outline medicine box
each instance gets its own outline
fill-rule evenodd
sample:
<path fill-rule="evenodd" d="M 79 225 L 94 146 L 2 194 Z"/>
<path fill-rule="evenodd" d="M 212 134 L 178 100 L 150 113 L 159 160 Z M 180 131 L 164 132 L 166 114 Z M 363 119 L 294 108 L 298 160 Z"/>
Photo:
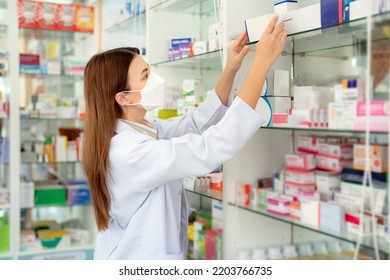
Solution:
<path fill-rule="evenodd" d="M 320 203 L 321 202 L 303 198 L 300 200 L 301 204 L 301 222 L 315 227 L 318 228 L 320 225 Z"/>
<path fill-rule="evenodd" d="M 40 57 L 39 55 L 29 54 L 20 54 L 20 71 L 21 73 L 34 74 L 38 74 L 41 72 L 40 63 Z"/>
<path fill-rule="evenodd" d="M 344 16 L 346 14 L 344 11 L 345 3 L 344 5 L 344 0 L 322 0 L 320 1 L 321 9 L 321 27 L 325 27 L 329 26 L 336 25 L 343 22 Z"/>
<path fill-rule="evenodd" d="M 287 168 L 290 168 L 302 170 L 310 170 L 315 169 L 316 165 L 315 162 L 315 158 L 313 154 L 305 154 L 301 153 L 303 154 L 286 154 L 285 156 L 286 164 Z"/>
<path fill-rule="evenodd" d="M 315 157 L 316 161 L 316 165 L 318 169 L 339 173 L 342 171 L 343 167 L 348 167 L 352 165 L 352 160 L 347 160 L 334 158 L 326 156 L 320 155 L 316 155 Z"/>
<path fill-rule="evenodd" d="M 289 70 L 273 69 L 268 72 L 267 77 L 268 87 L 267 92 L 267 96 L 290 96 L 289 89 L 290 91 L 290 83 Z"/>
<path fill-rule="evenodd" d="M 281 1 L 278 1 L 278 2 L 274 4 L 274 13 L 277 14 L 284 14 L 292 11 L 297 9 L 298 7 L 298 1 L 292 0 L 285 0 Z"/>
<path fill-rule="evenodd" d="M 370 161 L 369 165 L 371 171 L 376 172 L 382 173 L 383 172 L 387 172 L 388 166 L 388 146 L 380 145 L 369 145 L 369 159 Z M 365 153 L 365 144 L 355 144 L 353 147 L 353 165 L 354 169 L 361 170 L 365 171 L 365 164 L 366 160 Z"/>
<path fill-rule="evenodd" d="M 320 226 L 321 230 L 333 232 L 337 233 L 341 233 L 344 232 L 345 228 L 345 208 L 342 206 L 334 203 L 321 201 L 320 206 Z"/>
<path fill-rule="evenodd" d="M 334 94 L 331 87 L 324 87 L 302 86 L 293 86 L 292 91 L 294 98 L 294 109 L 327 109 L 329 103 L 334 101 Z"/>
<path fill-rule="evenodd" d="M 287 30 L 288 34 L 292 34 L 310 30 L 317 29 L 321 28 L 321 9 L 320 4 L 316 4 L 304 7 L 303 7 L 280 15 L 282 21 L 285 25 L 285 29 Z"/>
<path fill-rule="evenodd" d="M 285 172 L 285 181 L 291 183 L 299 185 L 302 185 L 315 184 L 315 172 L 313 171 L 302 171 L 288 168 Z"/>
<path fill-rule="evenodd" d="M 8 223 L 3 222 L 0 220 L 0 253 L 3 252 L 8 252 L 10 243 L 10 235 L 9 237 L 10 232 L 10 228 Z"/>
<path fill-rule="evenodd" d="M 268 198 L 267 201 L 267 211 L 273 214 L 275 214 L 285 216 L 289 216 L 290 214 L 290 199 L 278 197 L 274 197 L 272 198 Z"/>
<path fill-rule="evenodd" d="M 345 214 L 346 228 L 347 232 L 352 233 L 357 235 L 360 233 L 360 229 L 362 226 L 362 233 L 365 234 L 369 234 L 372 232 L 371 217 L 372 216 L 364 214 L 362 215 L 358 212 L 350 212 Z"/>
<path fill-rule="evenodd" d="M 71 245 L 71 238 L 69 232 L 65 230 L 39 230 L 37 233 L 38 237 L 40 240 L 43 248 L 63 248 L 70 247 Z"/>
<path fill-rule="evenodd" d="M 317 170 L 316 173 L 316 181 L 317 189 L 320 194 L 320 197 L 322 201 L 327 201 L 332 200 L 333 196 L 333 195 L 340 187 L 341 182 L 340 181 L 340 175 L 332 172 L 321 171 Z"/>
<path fill-rule="evenodd" d="M 328 122 L 329 128 L 344 129 L 353 129 L 355 124 L 356 114 L 356 101 L 346 101 L 342 102 L 328 103 L 328 115 L 329 119 Z"/>
<path fill-rule="evenodd" d="M 388 121 L 390 110 L 389 102 L 384 100 L 374 100 L 369 103 L 370 109 L 370 115 L 371 116 L 367 117 L 366 101 L 358 101 L 356 104 L 356 114 L 355 118 L 354 129 L 360 130 L 364 130 L 366 126 L 366 120 L 368 117 L 370 125 L 370 129 L 376 131 L 388 131 L 388 125 L 389 127 Z"/>
<path fill-rule="evenodd" d="M 223 23 L 221 22 L 220 22 L 210 25 L 209 24 L 208 33 L 208 50 L 209 52 L 222 49 L 223 47 Z"/>
<path fill-rule="evenodd" d="M 330 144 L 328 144 L 330 143 L 320 143 L 318 147 L 318 154 L 321 155 L 338 159 L 352 159 L 353 157 L 353 146 L 351 145 Z"/>
<path fill-rule="evenodd" d="M 35 189 L 35 205 L 65 205 L 67 202 L 66 188 L 64 186 L 60 185 L 42 185 L 40 186 L 36 186 Z"/>
<path fill-rule="evenodd" d="M 293 200 L 293 201 L 290 202 L 290 214 L 291 218 L 295 219 L 296 220 L 300 220 L 301 218 L 301 203 L 298 201 Z"/>
<path fill-rule="evenodd" d="M 273 17 L 275 15 L 271 14 L 265 14 L 267 15 L 262 15 L 254 18 L 248 19 L 246 19 L 244 23 L 245 25 L 248 42 L 254 42 L 258 41 L 261 37 L 267 26 Z"/>
<path fill-rule="evenodd" d="M 299 135 L 297 141 L 297 149 L 299 152 L 317 154 L 318 152 L 318 145 L 321 143 L 325 143 L 327 138 L 323 137 L 306 135 Z"/>
<path fill-rule="evenodd" d="M 214 173 L 209 173 L 208 175 L 210 178 L 210 189 L 217 191 L 223 192 L 223 172 L 216 172 Z"/>
<path fill-rule="evenodd" d="M 67 188 L 67 196 L 68 204 L 73 205 L 86 205 L 91 203 L 90 192 L 90 191 L 87 185 L 68 185 Z"/>

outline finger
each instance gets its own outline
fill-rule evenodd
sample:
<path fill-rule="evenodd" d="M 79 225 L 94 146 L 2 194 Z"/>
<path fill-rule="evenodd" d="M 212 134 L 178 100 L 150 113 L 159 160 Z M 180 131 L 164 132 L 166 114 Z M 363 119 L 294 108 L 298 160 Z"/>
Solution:
<path fill-rule="evenodd" d="M 269 33 L 273 33 L 272 32 L 274 29 L 276 22 L 277 24 L 278 16 L 274 16 L 269 23 L 266 29 L 265 28 L 265 32 Z"/>
<path fill-rule="evenodd" d="M 245 46 L 241 51 L 242 52 L 239 52 L 237 56 L 240 61 L 242 61 L 246 55 L 248 53 L 249 53 L 250 48 L 249 46 Z"/>
<path fill-rule="evenodd" d="M 239 37 L 235 40 L 234 40 L 232 44 L 234 49 L 236 49 L 236 47 L 242 47 L 246 45 L 247 38 L 246 33 L 246 31 L 245 31 L 241 33 Z"/>
<path fill-rule="evenodd" d="M 281 44 L 283 47 L 283 49 L 286 43 L 287 35 L 287 31 L 285 30 L 279 34 L 278 40 Z"/>
<path fill-rule="evenodd" d="M 282 42 L 282 40 L 286 41 L 287 36 L 287 32 L 288 31 L 284 30 L 278 35 L 278 39 Z"/>
<path fill-rule="evenodd" d="M 240 46 L 243 46 L 247 44 L 248 42 L 247 34 L 246 31 L 243 31 L 239 37 L 238 37 L 237 41 L 238 41 Z"/>
<path fill-rule="evenodd" d="M 271 32 L 277 36 L 281 35 L 279 34 L 283 32 L 285 26 L 284 23 L 280 23 L 276 25 L 273 32 Z"/>

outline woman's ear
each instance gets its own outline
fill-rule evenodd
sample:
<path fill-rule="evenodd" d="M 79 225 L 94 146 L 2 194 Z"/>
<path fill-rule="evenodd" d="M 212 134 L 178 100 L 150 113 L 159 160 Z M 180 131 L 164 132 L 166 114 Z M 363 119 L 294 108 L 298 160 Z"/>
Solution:
<path fill-rule="evenodd" d="M 129 104 L 129 100 L 127 98 L 127 94 L 122 92 L 120 92 L 116 94 L 115 97 L 116 102 L 121 106 L 125 106 Z"/>

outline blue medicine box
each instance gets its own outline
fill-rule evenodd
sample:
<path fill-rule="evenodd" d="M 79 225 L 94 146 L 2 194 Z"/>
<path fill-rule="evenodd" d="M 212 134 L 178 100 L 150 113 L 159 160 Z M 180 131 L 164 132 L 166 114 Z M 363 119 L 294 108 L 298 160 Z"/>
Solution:
<path fill-rule="evenodd" d="M 75 184 L 77 185 L 67 185 L 67 196 L 68 204 L 73 205 L 87 205 L 91 203 L 90 192 L 90 191 L 87 185 L 79 184 Z"/>
<path fill-rule="evenodd" d="M 172 38 L 171 41 L 171 48 L 180 48 L 181 45 L 188 45 L 188 46 L 193 42 L 192 38 Z"/>
<path fill-rule="evenodd" d="M 322 27 L 326 27 L 339 24 L 344 23 L 349 21 L 349 6 L 350 2 L 353 2 L 353 0 L 322 0 L 320 1 L 321 11 L 321 25 Z"/>

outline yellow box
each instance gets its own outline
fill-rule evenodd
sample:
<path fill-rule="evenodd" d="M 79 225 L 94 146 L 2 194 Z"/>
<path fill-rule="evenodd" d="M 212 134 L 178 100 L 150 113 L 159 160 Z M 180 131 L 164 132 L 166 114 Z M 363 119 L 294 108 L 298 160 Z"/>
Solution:
<path fill-rule="evenodd" d="M 380 145 L 370 145 L 369 150 L 369 158 L 370 162 L 369 165 L 371 171 L 380 173 L 387 172 L 388 168 L 388 146 Z M 365 170 L 365 144 L 354 144 L 354 150 L 353 165 L 354 169 L 359 170 Z"/>

